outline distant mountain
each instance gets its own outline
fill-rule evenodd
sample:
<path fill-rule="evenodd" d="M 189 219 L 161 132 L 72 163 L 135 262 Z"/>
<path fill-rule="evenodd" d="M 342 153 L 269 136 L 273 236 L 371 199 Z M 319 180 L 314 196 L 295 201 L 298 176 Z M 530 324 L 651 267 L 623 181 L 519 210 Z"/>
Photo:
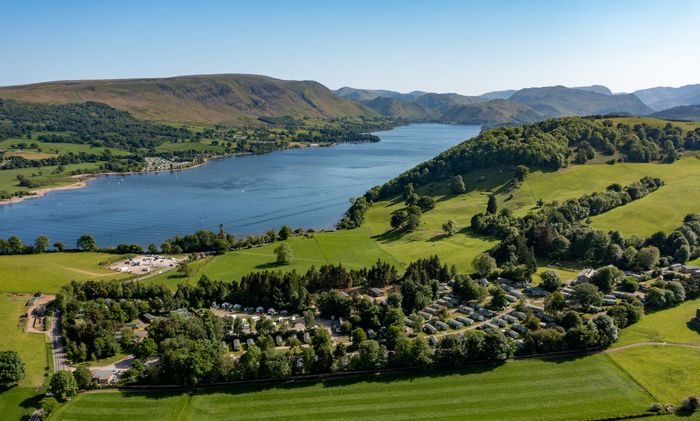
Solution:
<path fill-rule="evenodd" d="M 660 111 L 650 115 L 650 117 L 653 117 L 662 119 L 679 120 L 696 121 L 700 122 L 700 105 L 690 105 L 688 106 L 679 106 L 671 108 L 666 110 Z"/>
<path fill-rule="evenodd" d="M 480 97 L 466 96 L 453 93 L 440 94 L 436 93 L 428 93 L 413 99 L 413 101 L 427 108 L 432 109 L 441 113 L 445 113 L 453 107 L 459 105 L 472 104 L 485 101 L 485 99 Z"/>
<path fill-rule="evenodd" d="M 267 76 L 236 74 L 223 74 L 141 79 L 71 81 L 51 82 L 20 86 L 0 87 L 0 97 L 25 101 L 57 104 L 93 101 L 105 103 L 115 108 L 129 112 L 137 118 L 153 120 L 189 123 L 257 123 L 257 118 L 264 116 L 281 116 L 326 118 L 352 116 L 377 115 L 370 110 L 356 103 L 339 97 L 320 83 L 312 81 L 291 81 L 275 79 Z"/>
<path fill-rule="evenodd" d="M 381 115 L 393 118 L 399 118 L 416 121 L 422 121 L 433 120 L 439 117 L 440 113 L 433 109 L 427 108 L 420 104 L 413 101 L 407 101 L 402 99 L 385 97 L 377 97 L 371 100 L 363 102 L 362 104 Z"/>
<path fill-rule="evenodd" d="M 510 90 L 494 91 L 485 93 L 481 95 L 481 97 L 488 100 L 495 99 L 509 99 L 517 90 L 512 89 Z"/>
<path fill-rule="evenodd" d="M 395 98 L 405 100 L 411 100 L 427 93 L 422 91 L 415 91 L 408 93 L 404 93 L 388 90 L 379 90 L 359 89 L 348 87 L 343 87 L 335 91 L 336 95 L 343 98 L 359 102 L 369 101 L 378 97 Z"/>
<path fill-rule="evenodd" d="M 613 95 L 612 91 L 608 88 L 604 86 L 600 85 L 593 85 L 589 86 L 575 87 L 573 89 L 583 90 L 584 91 L 602 94 L 607 95 Z"/>
<path fill-rule="evenodd" d="M 441 117 L 440 121 L 449 123 L 468 124 L 477 124 L 486 126 L 505 125 L 512 125 L 540 121 L 544 119 L 543 115 L 539 113 L 527 105 L 521 104 L 506 100 L 500 99 L 490 100 L 490 101 L 473 104 L 455 106 Z"/>
<path fill-rule="evenodd" d="M 626 113 L 638 115 L 644 115 L 653 111 L 643 103 L 634 94 L 610 95 L 597 93 L 561 86 L 551 86 L 553 87 L 532 88 L 522 89 L 511 96 L 508 100 L 529 106 L 547 118 L 562 116 L 577 116 L 616 113 Z"/>
<path fill-rule="evenodd" d="M 678 88 L 666 87 L 657 87 L 635 91 L 634 94 L 642 101 L 654 110 L 657 111 L 668 109 L 674 107 L 686 105 L 695 105 L 700 104 L 700 83 L 693 85 L 686 85 Z"/>

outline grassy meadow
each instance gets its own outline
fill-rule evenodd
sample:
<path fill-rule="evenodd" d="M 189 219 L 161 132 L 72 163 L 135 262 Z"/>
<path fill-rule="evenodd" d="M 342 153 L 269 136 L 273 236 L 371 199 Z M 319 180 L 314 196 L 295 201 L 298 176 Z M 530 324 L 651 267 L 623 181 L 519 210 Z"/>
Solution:
<path fill-rule="evenodd" d="M 682 303 L 679 306 L 645 315 L 639 322 L 625 329 L 621 332 L 619 340 L 613 347 L 617 347 L 632 343 L 647 341 L 662 342 L 671 342 L 695 344 L 700 344 L 700 331 L 696 328 L 691 327 L 688 323 L 695 315 L 698 308 L 700 308 L 700 298 Z"/>
<path fill-rule="evenodd" d="M 1 293 L 0 298 L 0 350 L 10 350 L 18 352 L 25 364 L 26 375 L 23 381 L 16 387 L 0 392 L 0 418 L 10 420 L 16 420 L 31 413 L 33 409 L 29 403 L 36 392 L 44 383 L 52 364 L 45 335 L 35 333 L 25 333 L 22 326 L 18 325 L 20 316 L 25 312 L 25 303 L 30 298 L 30 294 L 15 294 Z"/>
<path fill-rule="evenodd" d="M 22 255 L 0 256 L 0 291 L 21 292 L 32 292 L 40 291 L 46 293 L 56 293 L 61 286 L 68 283 L 72 280 L 80 280 L 95 279 L 100 280 L 123 279 L 129 276 L 128 274 L 118 273 L 102 267 L 100 264 L 108 259 L 113 259 L 115 255 L 103 253 L 84 253 L 51 253 L 28 255 Z"/>
<path fill-rule="evenodd" d="M 375 420 L 430 419 L 569 420 L 574 413 L 581 419 L 595 419 L 643 413 L 654 400 L 604 355 L 583 358 L 515 361 L 496 367 L 475 367 L 455 372 L 436 372 L 413 375 L 385 375 L 363 380 L 352 380 L 307 384 L 236 388 L 217 392 L 167 395 L 155 394 L 97 393 L 80 395 L 58 412 L 54 418 L 60 420 L 101 420 L 109 413 L 112 419 L 145 420 L 175 419 L 190 420 L 205 418 L 211 420 L 227 419 L 252 420 L 256 419 L 343 420 L 371 419 Z"/>
<path fill-rule="evenodd" d="M 4 170 L 0 171 L 0 192 L 10 193 L 14 193 L 18 191 L 31 191 L 73 184 L 78 181 L 71 176 L 71 172 L 78 169 L 91 171 L 97 169 L 101 163 L 81 163 L 79 164 L 73 164 L 65 165 L 63 172 L 56 174 L 55 171 L 58 166 L 47 166 L 40 168 L 24 168 Z M 18 174 L 26 178 L 39 183 L 39 187 L 29 189 L 19 186 L 17 178 Z"/>

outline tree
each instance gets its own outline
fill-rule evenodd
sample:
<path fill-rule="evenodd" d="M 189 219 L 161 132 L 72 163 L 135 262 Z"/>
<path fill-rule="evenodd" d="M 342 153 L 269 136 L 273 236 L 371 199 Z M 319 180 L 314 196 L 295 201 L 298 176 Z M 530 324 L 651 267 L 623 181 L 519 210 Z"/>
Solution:
<path fill-rule="evenodd" d="M 74 396 L 78 393 L 78 385 L 73 375 L 70 371 L 63 370 L 57 372 L 52 375 L 49 386 L 49 389 L 56 398 L 61 401 L 64 401 Z"/>
<path fill-rule="evenodd" d="M 442 226 L 443 231 L 445 232 L 447 236 L 453 236 L 456 230 L 456 224 L 454 220 L 450 219 L 445 223 Z"/>
<path fill-rule="evenodd" d="M 426 212 L 435 208 L 435 201 L 432 197 L 428 196 L 420 196 L 416 204 L 421 210 L 422 212 Z"/>
<path fill-rule="evenodd" d="M 49 246 L 49 240 L 47 236 L 41 236 L 37 237 L 35 241 L 34 252 L 37 253 L 42 253 L 46 252 Z"/>
<path fill-rule="evenodd" d="M 408 214 L 405 210 L 400 210 L 392 214 L 390 223 L 392 228 L 397 229 L 401 228 L 406 222 L 408 218 Z"/>
<path fill-rule="evenodd" d="M 562 284 L 561 278 L 556 271 L 550 270 L 546 270 L 540 275 L 542 280 L 542 287 L 549 292 L 553 292 L 557 290 Z"/>
<path fill-rule="evenodd" d="M 605 314 L 601 314 L 592 319 L 592 323 L 594 324 L 597 329 L 598 333 L 598 341 L 599 345 L 603 347 L 607 347 L 617 341 L 618 337 L 618 329 L 615 324 L 612 318 Z"/>
<path fill-rule="evenodd" d="M 134 355 L 138 358 L 145 359 L 156 354 L 158 350 L 157 345 L 152 338 L 145 338 L 136 345 L 133 351 Z"/>
<path fill-rule="evenodd" d="M 365 340 L 359 344 L 358 351 L 358 356 L 356 362 L 357 367 L 362 370 L 375 370 L 383 368 L 387 363 L 385 350 L 377 341 L 371 340 Z"/>
<path fill-rule="evenodd" d="M 276 260 L 278 264 L 290 264 L 293 258 L 293 254 L 291 249 L 286 243 L 282 243 L 278 247 L 274 249 L 275 255 L 276 253 L 277 258 Z"/>
<path fill-rule="evenodd" d="M 65 246 L 64 243 L 59 241 L 59 242 L 54 243 L 54 247 L 58 252 L 62 252 L 65 250 Z"/>
<path fill-rule="evenodd" d="M 43 397 L 39 403 L 39 407 L 43 410 L 43 414 L 42 419 L 44 419 L 47 417 L 58 407 L 59 403 L 55 398 L 51 397 Z"/>
<path fill-rule="evenodd" d="M 649 270 L 653 268 L 658 264 L 660 257 L 660 252 L 658 248 L 654 246 L 648 246 L 640 249 L 637 253 L 634 259 L 634 265 L 640 269 L 645 270 Z"/>
<path fill-rule="evenodd" d="M 182 261 L 178 266 L 177 272 L 182 276 L 187 277 L 191 276 L 193 272 L 193 270 L 187 261 Z"/>
<path fill-rule="evenodd" d="M 408 229 L 411 231 L 415 230 L 419 227 L 421 222 L 421 218 L 420 214 L 415 214 L 415 213 L 409 215 L 407 220 L 406 227 Z"/>
<path fill-rule="evenodd" d="M 530 171 L 528 167 L 523 165 L 519 165 L 515 167 L 514 175 L 514 179 L 518 181 L 524 181 L 527 177 L 528 176 Z"/>
<path fill-rule="evenodd" d="M 496 213 L 498 209 L 497 202 L 495 195 L 491 195 L 488 200 L 487 207 L 487 213 L 492 214 L 496 214 Z"/>
<path fill-rule="evenodd" d="M 279 240 L 283 241 L 287 240 L 291 235 L 292 234 L 292 230 L 288 225 L 284 224 L 280 229 L 278 234 Z"/>
<path fill-rule="evenodd" d="M 486 297 L 488 291 L 478 283 L 470 278 L 469 276 L 461 275 L 456 275 L 453 285 L 453 291 L 455 295 L 466 301 L 476 300 L 479 301 Z"/>
<path fill-rule="evenodd" d="M 555 314 L 565 308 L 565 298 L 563 294 L 559 291 L 555 291 L 547 296 L 544 301 L 544 307 L 546 312 L 551 314 Z"/>
<path fill-rule="evenodd" d="M 77 248 L 82 251 L 92 251 L 96 249 L 96 243 L 94 239 L 91 235 L 85 234 L 80 237 L 77 241 Z"/>
<path fill-rule="evenodd" d="M 502 288 L 498 287 L 494 287 L 491 291 L 491 297 L 490 306 L 496 309 L 501 310 L 507 306 L 508 302 L 506 296 L 506 292 Z"/>
<path fill-rule="evenodd" d="M 365 330 L 360 327 L 358 327 L 352 331 L 351 336 L 352 341 L 355 346 L 359 346 L 359 344 L 367 340 L 367 336 Z"/>
<path fill-rule="evenodd" d="M 672 141 L 667 139 L 664 143 L 665 162 L 670 163 L 676 162 L 675 161 L 679 158 L 678 154 Z"/>
<path fill-rule="evenodd" d="M 600 305 L 602 302 L 602 294 L 596 286 L 590 283 L 583 283 L 573 287 L 573 292 L 571 296 L 572 300 L 580 305 L 585 308 L 587 308 L 593 305 Z"/>
<path fill-rule="evenodd" d="M 156 245 L 152 243 L 153 244 L 149 244 L 148 249 L 149 254 L 156 254 L 158 253 L 158 249 Z"/>
<path fill-rule="evenodd" d="M 472 265 L 474 269 L 481 276 L 487 276 L 494 272 L 497 268 L 497 264 L 495 259 L 486 253 L 482 253 L 475 256 L 472 261 Z"/>
<path fill-rule="evenodd" d="M 19 237 L 15 236 L 10 236 L 7 241 L 10 253 L 13 254 L 21 254 L 25 252 L 25 246 L 23 242 Z"/>
<path fill-rule="evenodd" d="M 243 354 L 236 365 L 236 369 L 240 378 L 245 379 L 252 379 L 258 376 L 262 354 L 261 350 L 257 346 L 253 345 L 248 347 L 247 351 Z"/>
<path fill-rule="evenodd" d="M 685 411 L 692 412 L 696 411 L 700 405 L 700 398 L 696 395 L 690 395 L 685 399 L 684 399 L 682 403 L 682 407 Z"/>
<path fill-rule="evenodd" d="M 91 389 L 94 383 L 91 371 L 87 367 L 83 366 L 79 366 L 73 373 L 75 379 L 79 389 L 84 390 Z"/>
<path fill-rule="evenodd" d="M 611 292 L 615 287 L 624 274 L 620 270 L 613 266 L 607 266 L 597 270 L 591 279 L 591 283 L 597 287 L 601 291 L 606 294 Z"/>
<path fill-rule="evenodd" d="M 0 386 L 8 388 L 18 384 L 25 376 L 25 366 L 21 358 L 17 352 L 13 351 L 0 351 Z"/>
<path fill-rule="evenodd" d="M 274 348 L 264 352 L 261 357 L 260 364 L 260 376 L 264 378 L 279 378 L 288 377 L 291 373 L 291 368 L 287 356 L 282 352 L 278 352 Z"/>
<path fill-rule="evenodd" d="M 460 194 L 465 192 L 466 188 L 465 184 L 461 175 L 457 175 L 451 178 L 450 184 L 451 190 L 453 194 Z"/>

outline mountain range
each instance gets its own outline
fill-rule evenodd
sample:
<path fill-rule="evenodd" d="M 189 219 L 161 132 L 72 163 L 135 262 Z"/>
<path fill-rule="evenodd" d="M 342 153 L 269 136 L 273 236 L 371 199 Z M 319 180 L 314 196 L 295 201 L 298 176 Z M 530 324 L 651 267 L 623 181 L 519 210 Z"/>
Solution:
<path fill-rule="evenodd" d="M 152 78 L 105 80 L 59 81 L 17 86 L 0 87 L 0 98 L 34 102 L 58 104 L 91 101 L 102 102 L 142 119 L 186 123 L 245 125 L 260 125 L 259 117 L 327 118 L 384 116 L 412 121 L 436 121 L 448 123 L 479 124 L 486 126 L 523 124 L 560 116 L 577 116 L 603 114 L 653 115 L 679 119 L 700 120 L 700 100 L 700 84 L 673 88 L 660 87 L 641 90 L 626 94 L 613 94 L 611 90 L 601 85 L 575 87 L 553 86 L 488 92 L 477 96 L 419 91 L 404 93 L 388 90 L 375 90 L 346 87 L 333 91 L 318 82 L 283 80 L 265 76 L 241 74 L 223 74 Z"/>
<path fill-rule="evenodd" d="M 322 84 L 312 81 L 287 81 L 259 75 L 226 74 L 222 75 L 203 75 L 162 78 L 109 80 L 61 81 L 18 86 L 0 87 L 0 98 L 56 104 L 91 101 L 102 102 L 120 110 L 124 110 L 141 119 L 187 123 L 228 124 L 258 124 L 257 118 L 264 116 L 283 116 L 321 118 L 356 116 L 376 116 L 375 112 L 356 102 L 339 97 Z"/>
<path fill-rule="evenodd" d="M 673 107 L 680 105 L 700 104 L 700 85 L 690 85 L 679 88 L 655 88 L 628 93 L 615 94 L 607 87 L 600 85 L 574 87 L 554 86 L 489 92 L 478 96 L 466 96 L 453 93 L 423 93 L 416 91 L 406 94 L 384 90 L 368 90 L 345 87 L 336 91 L 336 95 L 356 101 L 387 117 L 400 118 L 417 121 L 438 121 L 451 123 L 478 124 L 489 126 L 518 124 L 539 121 L 552 117 L 615 114 L 650 115 L 666 106 Z M 693 107 L 670 112 L 666 115 L 678 115 L 685 119 L 700 118 L 700 113 Z M 362 98 L 373 98 L 368 100 Z"/>

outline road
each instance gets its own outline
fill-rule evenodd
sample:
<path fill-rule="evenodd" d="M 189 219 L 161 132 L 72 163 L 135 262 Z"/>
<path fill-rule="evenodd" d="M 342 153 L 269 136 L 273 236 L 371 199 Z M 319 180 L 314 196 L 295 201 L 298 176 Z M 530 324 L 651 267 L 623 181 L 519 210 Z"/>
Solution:
<path fill-rule="evenodd" d="M 53 324 L 50 335 L 52 343 L 54 364 L 54 372 L 70 369 L 69 368 L 66 358 L 64 341 L 61 335 L 60 322 L 60 310 L 55 310 L 53 317 Z"/>

